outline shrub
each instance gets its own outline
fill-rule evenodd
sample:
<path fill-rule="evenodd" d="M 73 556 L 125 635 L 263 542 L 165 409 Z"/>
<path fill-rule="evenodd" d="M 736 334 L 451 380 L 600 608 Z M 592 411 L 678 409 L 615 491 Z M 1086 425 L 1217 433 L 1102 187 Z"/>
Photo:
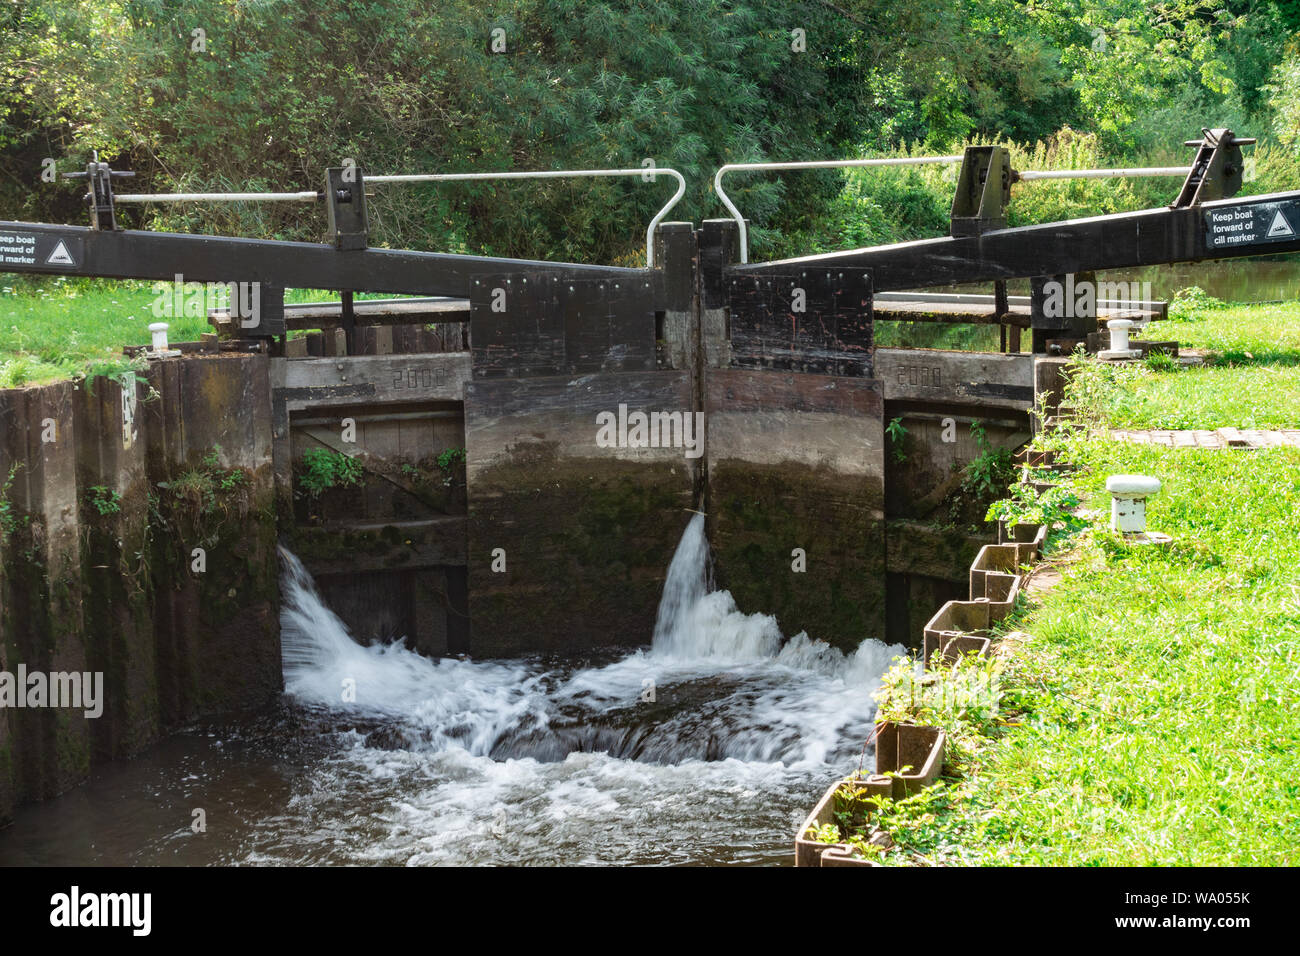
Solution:
<path fill-rule="evenodd" d="M 1203 312 L 1220 310 L 1227 307 L 1227 303 L 1210 295 L 1197 285 L 1177 290 L 1169 305 L 1169 318 L 1181 321 L 1199 321 Z"/>

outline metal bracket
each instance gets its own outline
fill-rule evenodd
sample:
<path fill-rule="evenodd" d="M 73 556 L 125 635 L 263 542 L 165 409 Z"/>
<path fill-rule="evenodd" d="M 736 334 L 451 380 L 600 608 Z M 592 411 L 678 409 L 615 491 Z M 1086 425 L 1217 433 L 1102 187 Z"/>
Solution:
<path fill-rule="evenodd" d="M 999 146 L 968 146 L 965 151 L 951 210 L 951 235 L 955 237 L 975 236 L 989 230 L 1006 228 L 1012 174 L 1009 151 Z"/>
<path fill-rule="evenodd" d="M 1190 171 L 1177 198 L 1169 207 L 1175 209 L 1198 205 L 1203 201 L 1230 198 L 1236 195 L 1242 185 L 1244 164 L 1240 146 L 1255 144 L 1255 138 L 1237 138 L 1230 129 L 1202 129 L 1203 139 L 1195 141 L 1186 141 L 1184 145 L 1197 147 L 1197 152 Z"/>
<path fill-rule="evenodd" d="M 63 173 L 65 179 L 86 179 L 89 190 L 84 198 L 90 209 L 91 228 L 95 230 L 107 229 L 111 231 L 118 229 L 115 218 L 114 199 L 111 180 L 115 178 L 128 178 L 136 176 L 133 171 L 113 171 L 110 165 L 99 161 L 97 151 L 92 151 L 92 161 L 88 163 L 84 172 Z"/>
<path fill-rule="evenodd" d="M 368 221 L 365 202 L 363 175 L 360 169 L 355 166 L 326 168 L 325 198 L 328 217 L 328 227 L 335 247 L 340 250 L 357 250 L 368 248 Z"/>

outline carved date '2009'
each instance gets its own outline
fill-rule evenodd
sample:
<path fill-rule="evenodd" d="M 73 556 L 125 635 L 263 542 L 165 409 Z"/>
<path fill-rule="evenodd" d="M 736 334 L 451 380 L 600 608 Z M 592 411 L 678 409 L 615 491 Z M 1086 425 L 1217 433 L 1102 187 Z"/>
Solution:
<path fill-rule="evenodd" d="M 441 367 L 427 366 L 415 366 L 394 370 L 393 389 L 426 389 L 444 386 L 447 382 L 447 369 Z"/>
<path fill-rule="evenodd" d="M 904 385 L 930 387 L 941 387 L 941 367 L 903 365 L 898 367 L 898 385 Z"/>

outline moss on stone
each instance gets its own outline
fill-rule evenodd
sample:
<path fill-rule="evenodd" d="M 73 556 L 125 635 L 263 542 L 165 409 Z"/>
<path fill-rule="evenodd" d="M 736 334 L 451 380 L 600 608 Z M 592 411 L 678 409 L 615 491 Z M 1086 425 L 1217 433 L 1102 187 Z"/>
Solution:
<path fill-rule="evenodd" d="M 600 645 L 643 644 L 650 640 L 664 577 L 688 517 L 693 495 L 691 475 L 685 465 L 533 455 L 475 472 L 470 510 L 470 591 L 473 652 L 477 655 L 508 655 L 540 650 L 570 650 Z M 507 572 L 491 572 L 492 551 L 506 550 Z"/>
<path fill-rule="evenodd" d="M 812 469 L 790 462 L 764 465 L 726 459 L 711 466 L 708 493 L 710 528 L 718 585 L 731 591 L 741 611 L 772 614 L 787 637 L 800 631 L 844 649 L 851 650 L 867 637 L 883 639 L 885 626 L 885 550 L 880 479 L 842 475 L 825 468 Z M 806 571 L 798 572 L 794 567 L 796 547 L 806 552 Z"/>

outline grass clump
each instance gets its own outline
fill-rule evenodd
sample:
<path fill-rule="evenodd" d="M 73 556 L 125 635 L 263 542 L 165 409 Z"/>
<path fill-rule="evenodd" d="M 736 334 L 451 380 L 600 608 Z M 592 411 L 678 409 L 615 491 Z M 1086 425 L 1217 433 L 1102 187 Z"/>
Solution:
<path fill-rule="evenodd" d="M 1086 527 L 1086 521 L 1078 514 L 1079 498 L 1068 486 L 1064 485 L 1048 488 L 1040 493 L 1028 484 L 1018 483 L 1011 486 L 1008 496 L 990 504 L 985 520 L 1004 522 L 1009 529 L 1021 525 L 1048 525 L 1048 539 L 1058 541 L 1062 535 L 1072 534 Z M 1053 475 L 1053 480 L 1059 480 L 1059 476 Z"/>
<path fill-rule="evenodd" d="M 16 462 L 11 465 L 0 489 L 0 542 L 6 541 L 19 530 L 30 522 L 30 516 L 16 508 L 10 496 L 14 480 L 18 472 L 24 465 L 20 462 Z"/>
<path fill-rule="evenodd" d="M 1169 303 L 1168 318 L 1176 321 L 1187 322 L 1199 321 L 1205 312 L 1215 312 L 1227 308 L 1227 303 L 1207 293 L 1198 286 L 1191 286 L 1177 291 Z"/>
<path fill-rule="evenodd" d="M 216 511 L 221 504 L 222 496 L 244 489 L 249 482 L 245 472 L 239 468 L 223 469 L 220 463 L 221 446 L 214 446 L 203 458 L 199 466 L 183 472 L 169 481 L 157 483 L 157 487 L 168 492 L 177 499 L 189 503 L 199 514 L 208 515 Z"/>
<path fill-rule="evenodd" d="M 967 496 L 986 499 L 1007 485 L 1014 473 L 1012 449 L 1004 447 L 994 448 L 987 437 L 986 430 L 981 421 L 971 421 L 969 430 L 979 449 L 979 454 L 967 463 L 963 471 L 962 490 Z"/>
<path fill-rule="evenodd" d="M 121 497 L 119 493 L 105 486 L 96 485 L 89 488 L 87 495 L 88 504 L 98 515 L 103 516 L 121 513 Z"/>

